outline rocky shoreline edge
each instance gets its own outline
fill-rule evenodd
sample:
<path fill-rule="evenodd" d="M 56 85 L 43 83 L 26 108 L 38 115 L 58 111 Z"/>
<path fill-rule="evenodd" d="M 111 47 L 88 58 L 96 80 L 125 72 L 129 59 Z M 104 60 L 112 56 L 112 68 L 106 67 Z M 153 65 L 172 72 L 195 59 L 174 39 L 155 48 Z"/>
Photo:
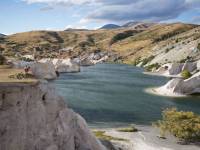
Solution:
<path fill-rule="evenodd" d="M 112 137 L 111 144 L 107 142 L 104 144 L 109 148 L 111 148 L 108 150 L 181 150 L 198 150 L 200 146 L 189 144 L 191 145 L 183 145 L 179 144 L 176 138 L 171 135 L 168 134 L 165 138 L 160 137 L 159 129 L 149 125 L 134 125 L 137 130 L 139 131 L 135 132 L 122 132 L 118 130 L 122 129 L 124 128 L 92 128 L 91 130 L 98 132 L 102 132 L 107 136 Z M 128 127 L 124 127 L 125 130 Z"/>

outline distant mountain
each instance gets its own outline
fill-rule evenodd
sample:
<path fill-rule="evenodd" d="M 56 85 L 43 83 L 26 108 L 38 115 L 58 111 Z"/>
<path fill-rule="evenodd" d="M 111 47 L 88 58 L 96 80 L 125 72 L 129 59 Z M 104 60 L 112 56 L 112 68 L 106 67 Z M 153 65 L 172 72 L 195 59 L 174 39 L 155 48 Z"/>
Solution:
<path fill-rule="evenodd" d="M 18 52 L 22 55 L 27 54 L 32 54 L 33 48 L 37 47 L 39 53 L 35 53 L 37 58 L 42 58 L 53 57 L 58 58 L 62 57 L 64 58 L 68 57 L 75 58 L 85 58 L 91 56 L 89 55 L 98 51 L 105 52 L 110 52 L 114 54 L 112 58 L 123 62 L 124 63 L 128 63 L 135 64 L 142 61 L 147 64 L 147 61 L 152 64 L 162 64 L 170 62 L 180 62 L 186 59 L 188 55 L 192 60 L 200 60 L 200 51 L 198 51 L 197 46 L 199 43 L 198 33 L 200 32 L 200 26 L 196 25 L 180 23 L 166 24 L 158 23 L 160 24 L 155 25 L 151 23 L 138 23 L 132 26 L 131 27 L 129 22 L 129 27 L 123 27 L 112 30 L 107 29 L 103 30 L 88 30 L 88 31 L 69 29 L 66 31 L 35 31 L 13 34 L 15 35 L 9 35 L 4 37 L 4 40 L 0 40 L 0 47 L 6 48 L 6 56 L 8 56 L 15 55 L 14 51 Z M 67 49 L 69 48 L 73 48 L 73 51 L 67 52 L 60 51 L 58 50 Z M 148 28 L 148 26 L 152 26 Z"/>
<path fill-rule="evenodd" d="M 129 22 L 121 26 L 114 24 L 107 24 L 100 28 L 101 29 L 112 29 L 125 28 L 129 28 L 137 30 L 145 30 L 150 27 L 157 24 L 158 23 L 144 22 L 133 21 Z"/>
<path fill-rule="evenodd" d="M 128 27 L 132 27 L 142 22 L 138 22 L 132 21 L 134 22 L 129 22 L 123 25 L 122 26 L 122 27 L 127 28 Z"/>
<path fill-rule="evenodd" d="M 4 37 L 5 35 L 0 33 L 0 37 Z"/>
<path fill-rule="evenodd" d="M 144 22 L 129 22 L 125 24 L 121 27 L 124 28 L 130 28 L 138 30 L 144 30 L 148 28 L 157 24 L 158 23 Z"/>
<path fill-rule="evenodd" d="M 114 24 L 107 24 L 102 27 L 99 29 L 116 29 L 121 27 L 121 26 Z"/>

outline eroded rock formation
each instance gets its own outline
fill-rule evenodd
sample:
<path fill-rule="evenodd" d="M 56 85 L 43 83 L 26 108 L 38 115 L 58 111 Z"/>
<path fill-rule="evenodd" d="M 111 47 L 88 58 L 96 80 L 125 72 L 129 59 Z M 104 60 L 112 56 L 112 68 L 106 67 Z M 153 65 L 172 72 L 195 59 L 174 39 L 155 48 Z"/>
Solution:
<path fill-rule="evenodd" d="M 38 83 L 34 85 L 29 84 L 25 85 L 20 84 L 10 85 L 4 85 L 0 84 L 0 146 L 0 150 L 103 150 L 104 148 L 94 136 L 93 136 L 88 128 L 86 123 L 83 118 L 72 110 L 67 107 L 62 98 L 57 95 L 53 87 L 50 86 L 46 83 Z"/>

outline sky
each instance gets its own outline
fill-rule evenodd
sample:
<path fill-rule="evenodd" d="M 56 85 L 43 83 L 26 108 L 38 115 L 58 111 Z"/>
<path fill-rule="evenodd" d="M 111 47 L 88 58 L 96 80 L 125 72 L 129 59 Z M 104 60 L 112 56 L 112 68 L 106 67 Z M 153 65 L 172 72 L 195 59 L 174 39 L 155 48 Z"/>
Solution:
<path fill-rule="evenodd" d="M 158 22 L 165 22 L 169 23 L 174 22 L 180 22 L 200 24 L 200 0 L 0 0 L 0 33 L 7 34 L 13 34 L 19 32 L 24 32 L 34 30 L 63 30 L 69 28 L 78 28 L 97 29 L 105 24 L 112 23 L 120 25 L 130 21 Z"/>

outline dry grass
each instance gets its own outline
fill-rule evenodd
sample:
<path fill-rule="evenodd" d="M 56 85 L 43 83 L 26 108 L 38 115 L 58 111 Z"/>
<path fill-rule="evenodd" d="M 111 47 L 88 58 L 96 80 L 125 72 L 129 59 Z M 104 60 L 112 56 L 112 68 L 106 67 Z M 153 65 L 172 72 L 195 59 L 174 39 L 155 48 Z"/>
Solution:
<path fill-rule="evenodd" d="M 15 78 L 11 78 L 8 76 L 10 76 L 24 72 L 24 70 L 22 69 L 7 69 L 9 68 L 5 69 L 1 69 L 4 67 L 2 66 L 0 66 L 0 84 L 3 83 L 34 83 L 38 82 L 37 79 L 31 78 L 22 79 L 20 80 Z"/>
<path fill-rule="evenodd" d="M 129 141 L 126 139 L 120 138 L 107 135 L 106 136 L 106 132 L 104 131 L 93 131 L 94 135 L 99 139 L 101 139 L 111 141 Z"/>
<path fill-rule="evenodd" d="M 43 49 L 39 52 L 38 56 L 44 57 L 48 57 L 50 55 L 55 56 L 53 57 L 59 56 L 58 51 L 59 49 L 67 47 L 74 47 L 73 53 L 64 55 L 71 57 L 83 55 L 94 51 L 98 49 L 102 50 L 102 51 L 111 49 L 109 44 L 111 40 L 116 34 L 121 33 L 125 31 L 131 29 L 115 29 L 113 30 L 94 30 L 78 31 L 74 30 L 70 31 L 62 31 L 58 32 L 50 31 L 36 31 L 20 33 L 8 36 L 6 38 L 4 41 L 0 41 L 0 47 L 4 47 L 6 56 L 14 55 L 13 49 L 19 50 L 18 51 L 23 54 L 32 54 L 33 50 L 33 47 L 37 46 Z M 123 61 L 128 63 L 132 61 L 138 57 L 149 57 L 152 53 L 152 48 L 156 45 L 165 44 L 168 42 L 170 42 L 168 38 L 163 41 L 155 42 L 155 39 L 161 38 L 166 35 L 173 35 L 173 33 L 182 33 L 189 30 L 194 28 L 196 26 L 185 24 L 177 23 L 175 24 L 170 24 L 168 25 L 164 24 L 153 26 L 144 31 L 120 41 L 119 41 L 112 45 L 111 50 L 118 53 L 119 55 L 123 57 Z M 90 45 L 88 45 L 84 48 L 80 46 L 80 42 L 88 42 L 88 36 L 93 39 L 94 43 Z"/>

